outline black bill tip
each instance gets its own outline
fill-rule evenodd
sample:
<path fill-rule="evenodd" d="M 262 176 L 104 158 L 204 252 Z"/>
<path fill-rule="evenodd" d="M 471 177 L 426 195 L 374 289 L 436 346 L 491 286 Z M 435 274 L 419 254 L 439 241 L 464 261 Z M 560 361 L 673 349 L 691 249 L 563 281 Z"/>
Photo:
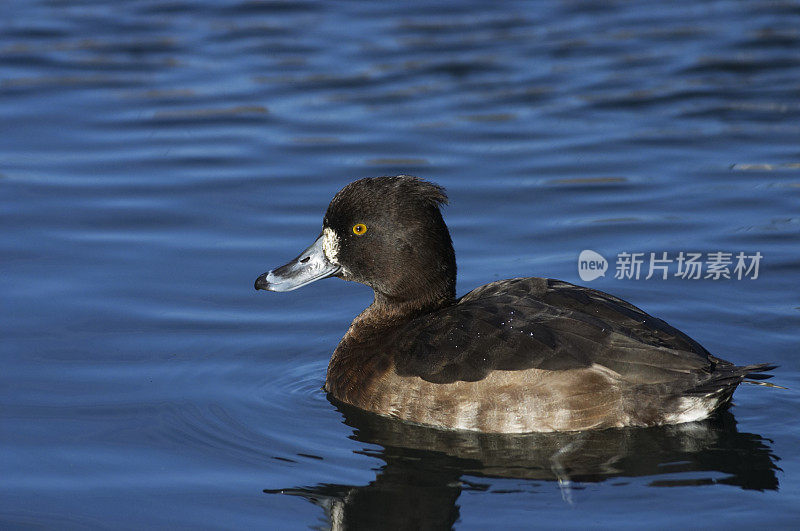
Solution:
<path fill-rule="evenodd" d="M 259 276 L 255 281 L 254 286 L 255 290 L 269 290 L 270 283 L 266 280 L 269 273 L 269 271 Z"/>

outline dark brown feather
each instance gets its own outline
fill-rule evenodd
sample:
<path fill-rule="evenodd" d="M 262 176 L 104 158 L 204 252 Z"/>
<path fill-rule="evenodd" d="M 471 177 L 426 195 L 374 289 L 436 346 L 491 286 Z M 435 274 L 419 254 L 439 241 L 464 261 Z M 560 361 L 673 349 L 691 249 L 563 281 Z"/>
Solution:
<path fill-rule="evenodd" d="M 584 368 L 597 364 L 613 371 L 631 385 L 666 385 L 672 388 L 671 395 L 694 390 L 700 392 L 738 384 L 753 367 L 738 367 L 713 357 L 698 343 L 668 324 L 617 298 L 599 291 L 552 279 L 522 278 L 495 282 L 481 287 L 466 295 L 453 305 L 410 321 L 396 332 L 391 343 L 397 371 L 399 375 L 413 375 L 434 383 L 480 380 L 495 370 L 509 371 L 532 369 L 555 371 Z"/>

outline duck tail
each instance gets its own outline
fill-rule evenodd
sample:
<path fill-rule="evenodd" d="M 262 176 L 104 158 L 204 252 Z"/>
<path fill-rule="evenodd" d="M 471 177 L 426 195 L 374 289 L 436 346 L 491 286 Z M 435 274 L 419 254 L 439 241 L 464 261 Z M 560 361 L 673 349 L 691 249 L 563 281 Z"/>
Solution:
<path fill-rule="evenodd" d="M 734 391 L 740 383 L 745 382 L 764 386 L 782 388 L 779 386 L 761 381 L 772 377 L 772 374 L 765 374 L 778 366 L 766 363 L 742 366 L 726 363 L 719 363 L 709 379 L 688 390 L 687 395 L 700 395 L 718 400 L 719 406 L 729 402 Z"/>
<path fill-rule="evenodd" d="M 754 385 L 758 385 L 768 387 L 782 389 L 787 389 L 787 388 L 768 382 L 762 381 L 773 377 L 773 374 L 766 374 L 766 372 L 771 371 L 777 368 L 777 365 L 769 364 L 757 364 L 736 368 L 746 371 L 741 382 Z"/>

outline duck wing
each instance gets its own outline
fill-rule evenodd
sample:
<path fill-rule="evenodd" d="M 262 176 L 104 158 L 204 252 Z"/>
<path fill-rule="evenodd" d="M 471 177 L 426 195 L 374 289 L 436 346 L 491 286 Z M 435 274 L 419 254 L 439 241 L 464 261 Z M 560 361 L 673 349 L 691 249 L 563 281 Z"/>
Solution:
<path fill-rule="evenodd" d="M 415 319 L 398 330 L 393 339 L 393 355 L 397 372 L 402 375 L 415 375 L 434 383 L 481 380 L 493 371 L 518 371 L 532 369 L 555 371 L 602 366 L 616 373 L 631 384 L 676 384 L 687 390 L 704 383 L 718 367 L 736 367 L 729 363 L 714 357 L 698 343 L 665 322 L 620 299 L 599 291 L 552 279 L 520 278 L 495 282 L 473 290 L 453 305 Z"/>

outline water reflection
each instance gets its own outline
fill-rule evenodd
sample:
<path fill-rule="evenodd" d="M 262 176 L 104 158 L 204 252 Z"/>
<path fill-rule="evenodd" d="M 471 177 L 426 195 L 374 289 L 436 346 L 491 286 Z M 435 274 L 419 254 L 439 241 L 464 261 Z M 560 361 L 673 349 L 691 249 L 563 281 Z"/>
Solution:
<path fill-rule="evenodd" d="M 664 487 L 721 484 L 756 490 L 778 490 L 777 456 L 772 452 L 769 441 L 756 434 L 738 432 L 733 414 L 726 412 L 706 421 L 674 426 L 643 429 L 631 428 L 573 433 L 502 435 L 443 431 L 407 424 L 337 405 L 349 426 L 353 427 L 353 440 L 381 446 L 379 450 L 365 449 L 359 453 L 380 458 L 386 463 L 377 473 L 375 480 L 366 485 L 322 484 L 264 491 L 268 493 L 300 496 L 323 508 L 332 529 L 365 528 L 450 529 L 459 517 L 458 498 L 463 490 L 488 490 L 490 485 L 481 483 L 480 477 L 504 478 L 558 482 L 564 503 L 573 503 L 573 490 L 582 483 L 599 482 L 621 477 L 650 477 L 649 487 Z"/>

